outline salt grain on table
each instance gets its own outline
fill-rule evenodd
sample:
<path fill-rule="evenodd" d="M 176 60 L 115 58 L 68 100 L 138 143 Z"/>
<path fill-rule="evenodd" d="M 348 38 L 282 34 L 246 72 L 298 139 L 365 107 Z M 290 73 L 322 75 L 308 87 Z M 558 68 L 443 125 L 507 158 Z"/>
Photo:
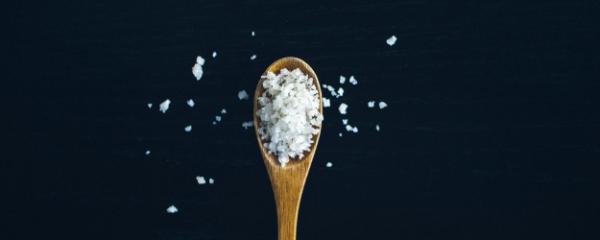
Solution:
<path fill-rule="evenodd" d="M 208 180 L 209 184 L 214 184 L 214 179 L 213 178 L 209 178 L 209 182 Z"/>
<path fill-rule="evenodd" d="M 326 108 L 330 107 L 331 104 L 329 99 L 325 98 L 323 98 L 323 107 Z"/>
<path fill-rule="evenodd" d="M 192 130 L 192 125 L 189 125 L 184 128 L 185 132 L 191 132 Z"/>
<path fill-rule="evenodd" d="M 227 111 L 224 107 L 221 111 L 221 114 L 226 114 L 227 112 Z"/>
<path fill-rule="evenodd" d="M 221 116 L 217 115 L 216 117 L 215 115 L 215 120 L 218 122 L 220 122 L 222 118 Z"/>
<path fill-rule="evenodd" d="M 160 102 L 159 108 L 159 112 L 160 110 L 164 115 L 169 108 L 171 101 L 168 99 L 164 100 L 161 104 Z"/>
<path fill-rule="evenodd" d="M 349 84 L 350 83 L 353 85 L 357 85 L 358 83 L 358 82 L 355 78 L 354 76 L 350 76 L 349 80 Z"/>
<path fill-rule="evenodd" d="M 379 131 L 380 130 L 380 126 L 377 124 L 375 127 L 376 131 Z"/>
<path fill-rule="evenodd" d="M 338 96 L 343 96 L 344 92 L 344 90 L 341 86 L 337 91 Z"/>
<path fill-rule="evenodd" d="M 246 121 L 248 122 L 243 122 L 242 125 L 243 128 L 246 129 L 247 129 L 253 126 L 253 121 Z"/>
<path fill-rule="evenodd" d="M 167 213 L 173 214 L 178 212 L 178 209 L 173 205 L 170 206 L 166 209 Z"/>
<path fill-rule="evenodd" d="M 152 108 L 153 104 L 151 103 L 147 103 L 147 106 L 149 109 Z"/>
<path fill-rule="evenodd" d="M 343 76 L 341 74 L 339 80 L 340 84 L 344 84 L 346 80 L 347 79 Z"/>
<path fill-rule="evenodd" d="M 254 60 L 258 57 L 256 56 L 258 55 L 254 54 L 250 56 L 250 60 Z"/>
<path fill-rule="evenodd" d="M 334 165 L 330 162 L 327 162 L 326 165 L 326 167 L 330 168 Z"/>
<path fill-rule="evenodd" d="M 397 39 L 395 35 L 393 35 L 387 39 L 386 42 L 389 46 L 393 46 L 396 43 Z"/>
<path fill-rule="evenodd" d="M 343 136 L 342 133 L 338 133 L 338 136 L 341 137 Z"/>
<path fill-rule="evenodd" d="M 204 177 L 202 176 L 196 176 L 197 183 L 200 185 L 202 185 L 206 184 L 206 181 Z"/>
<path fill-rule="evenodd" d="M 348 119 L 342 119 L 343 124 L 346 125 L 348 124 Z"/>
<path fill-rule="evenodd" d="M 371 108 L 373 108 L 375 105 L 375 101 L 369 101 L 368 103 L 368 107 Z"/>
<path fill-rule="evenodd" d="M 192 72 L 195 77 L 197 81 L 201 79 L 203 75 L 203 66 L 205 62 L 205 60 L 200 56 L 198 56 L 194 65 L 192 69 Z"/>
<path fill-rule="evenodd" d="M 186 100 L 188 101 L 186 102 L 189 107 L 194 107 L 195 105 L 195 101 L 194 103 L 193 99 L 188 99 L 190 100 Z"/>
<path fill-rule="evenodd" d="M 381 101 L 379 103 L 379 108 L 382 109 L 386 108 L 388 106 L 385 102 Z"/>
<path fill-rule="evenodd" d="M 215 51 L 213 51 L 212 56 L 214 58 L 216 58 L 217 54 L 217 52 Z"/>
<path fill-rule="evenodd" d="M 244 100 L 248 99 L 249 96 L 248 95 L 246 91 L 244 90 L 242 90 L 238 92 L 238 96 L 239 100 Z"/>
<path fill-rule="evenodd" d="M 253 36 L 255 36 L 255 31 L 251 31 L 251 36 L 255 37 Z"/>
<path fill-rule="evenodd" d="M 150 155 L 151 153 L 151 151 L 150 150 L 146 150 L 145 153 L 145 155 Z"/>
<path fill-rule="evenodd" d="M 348 112 L 347 111 L 348 105 L 344 103 L 341 103 L 338 109 L 341 114 L 344 115 Z"/>

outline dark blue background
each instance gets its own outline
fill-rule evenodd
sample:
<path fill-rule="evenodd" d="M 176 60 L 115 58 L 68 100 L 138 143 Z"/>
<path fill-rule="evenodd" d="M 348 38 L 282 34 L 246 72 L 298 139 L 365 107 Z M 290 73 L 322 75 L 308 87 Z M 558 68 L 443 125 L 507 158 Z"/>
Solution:
<path fill-rule="evenodd" d="M 302 1 L 215 1 L 155 1 L 112 3 L 82 1 L 37 3 L 13 2 L 9 9 L 9 54 L 15 54 L 7 75 L 9 96 L 18 105 L 7 138 L 20 143 L 15 155 L 3 164 L 8 171 L 6 199 L 15 201 L 3 206 L 11 239 L 41 238 L 62 239 L 276 239 L 276 226 L 274 204 L 267 175 L 257 149 L 253 132 L 241 129 L 241 123 L 251 119 L 251 101 L 237 101 L 237 91 L 244 88 L 251 94 L 260 75 L 270 62 L 287 55 L 300 56 L 312 65 L 323 83 L 337 85 L 338 75 L 356 75 L 360 85 L 346 88 L 343 101 L 350 105 L 348 119 L 359 127 L 358 135 L 336 136 L 342 129 L 341 118 L 334 107 L 327 110 L 322 138 L 304 195 L 299 222 L 298 239 L 595 239 L 600 215 L 598 190 L 600 161 L 599 62 L 599 4 L 594 1 L 468 1 L 457 3 L 430 1 L 344 1 L 313 3 Z M 190 72 L 196 55 L 207 57 L 204 78 L 197 83 Z M 367 100 L 384 99 L 390 106 L 382 111 L 365 108 Z M 216 185 L 197 186 L 195 175 L 215 177 Z M 174 102 L 165 116 L 155 106 L 166 97 Z M 222 107 L 230 111 L 216 128 L 210 123 Z M 384 40 L 394 33 L 399 38 L 395 46 L 389 48 Z M 173 203 L 181 212 L 170 216 L 164 210 Z M 197 107 L 191 110 L 183 103 L 188 98 L 196 99 Z M 192 134 L 186 134 L 182 127 L 193 123 Z M 147 101 L 156 104 L 152 111 L 146 108 Z M 374 132 L 374 124 L 381 124 L 382 132 Z M 214 49 L 219 53 L 216 59 L 208 57 Z M 331 169 L 323 167 L 328 160 L 335 164 Z M 258 54 L 256 61 L 249 61 L 250 54 Z M 143 155 L 147 147 L 153 151 L 150 156 Z"/>

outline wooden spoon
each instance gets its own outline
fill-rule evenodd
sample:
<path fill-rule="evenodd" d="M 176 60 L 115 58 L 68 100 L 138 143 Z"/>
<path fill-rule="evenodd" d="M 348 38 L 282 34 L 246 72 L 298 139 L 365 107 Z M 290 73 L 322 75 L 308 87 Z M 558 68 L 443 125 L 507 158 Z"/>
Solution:
<path fill-rule="evenodd" d="M 313 136 L 313 143 L 309 151 L 305 153 L 303 158 L 299 159 L 291 159 L 284 167 L 279 163 L 277 157 L 268 153 L 259 134 L 260 120 L 256 115 L 259 106 L 257 100 L 263 93 L 262 81 L 259 81 L 254 96 L 254 127 L 260 151 L 267 169 L 270 179 L 275 198 L 278 221 L 278 240 L 296 240 L 297 221 L 301 197 L 311 164 L 313 160 L 318 143 L 321 131 Z M 268 72 L 278 73 L 281 69 L 286 68 L 291 71 L 298 68 L 312 79 L 318 91 L 320 103 L 319 111 L 323 114 L 322 93 L 318 79 L 313 69 L 304 60 L 294 57 L 284 57 L 274 62 L 265 70 L 265 74 Z"/>

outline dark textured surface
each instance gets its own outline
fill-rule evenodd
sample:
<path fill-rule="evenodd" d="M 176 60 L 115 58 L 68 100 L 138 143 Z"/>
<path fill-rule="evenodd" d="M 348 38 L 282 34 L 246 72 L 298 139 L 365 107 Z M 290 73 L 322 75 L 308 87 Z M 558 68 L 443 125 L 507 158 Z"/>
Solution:
<path fill-rule="evenodd" d="M 359 126 L 360 133 L 337 138 L 343 126 L 335 108 L 327 109 L 325 127 L 303 199 L 299 222 L 299 239 L 595 239 L 597 235 L 600 213 L 598 192 L 600 159 L 599 65 L 599 4 L 593 1 L 550 1 L 534 3 L 499 1 L 460 3 L 437 3 L 433 1 L 346 1 L 312 4 L 302 1 L 227 3 L 223 1 L 154 1 L 116 4 L 73 1 L 77 3 L 14 3 L 8 16 L 15 38 L 10 40 L 11 53 L 17 54 L 12 68 L 20 73 L 6 75 L 24 89 L 11 91 L 13 102 L 24 103 L 9 126 L 18 133 L 14 139 L 27 143 L 18 156 L 3 164 L 19 179 L 8 176 L 9 198 L 27 204 L 3 206 L 14 223 L 11 240 L 41 237 L 61 239 L 276 239 L 275 209 L 268 179 L 251 130 L 243 131 L 240 123 L 251 119 L 251 102 L 237 100 L 237 91 L 244 88 L 251 94 L 261 72 L 275 59 L 289 55 L 299 56 L 312 65 L 323 83 L 336 85 L 339 74 L 357 76 L 359 86 L 345 86 L 350 122 Z M 197 54 L 207 57 L 204 79 L 196 83 L 190 71 Z M 390 106 L 382 111 L 366 108 L 367 100 L 384 99 Z M 194 178 L 197 174 L 216 178 L 216 185 L 198 187 Z M 170 110 L 163 116 L 155 106 L 166 97 L 174 101 Z M 229 110 L 222 124 L 215 127 L 210 123 L 221 108 Z M 384 40 L 393 33 L 399 38 L 396 46 L 388 47 Z M 164 211 L 172 203 L 181 211 L 171 216 Z M 191 109 L 183 103 L 189 97 L 196 99 L 197 107 Z M 191 135 L 182 131 L 186 124 L 194 124 Z M 323 167 L 328 160 L 335 164 L 331 170 Z M 219 52 L 216 59 L 208 58 L 214 49 Z M 151 111 L 146 108 L 147 101 L 156 104 Z M 252 53 L 259 55 L 256 61 L 248 61 Z M 151 156 L 143 156 L 146 148 L 153 150 Z M 373 131 L 378 122 L 383 131 Z"/>

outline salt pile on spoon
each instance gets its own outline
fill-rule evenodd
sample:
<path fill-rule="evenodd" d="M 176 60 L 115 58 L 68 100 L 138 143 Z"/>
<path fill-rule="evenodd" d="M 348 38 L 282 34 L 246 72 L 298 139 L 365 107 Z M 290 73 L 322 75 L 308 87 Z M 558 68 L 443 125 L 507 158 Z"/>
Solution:
<path fill-rule="evenodd" d="M 305 74 L 300 69 L 290 70 L 283 68 L 278 75 L 270 71 L 261 77 L 264 93 L 258 99 L 259 110 L 255 113 L 260 121 L 258 131 L 260 135 L 261 139 L 265 140 L 264 146 L 270 154 L 275 154 L 283 167 L 290 161 L 290 158 L 303 158 L 304 152 L 309 150 L 313 142 L 312 137 L 319 132 L 323 117 L 319 110 L 320 104 L 319 94 L 312 78 Z"/>

